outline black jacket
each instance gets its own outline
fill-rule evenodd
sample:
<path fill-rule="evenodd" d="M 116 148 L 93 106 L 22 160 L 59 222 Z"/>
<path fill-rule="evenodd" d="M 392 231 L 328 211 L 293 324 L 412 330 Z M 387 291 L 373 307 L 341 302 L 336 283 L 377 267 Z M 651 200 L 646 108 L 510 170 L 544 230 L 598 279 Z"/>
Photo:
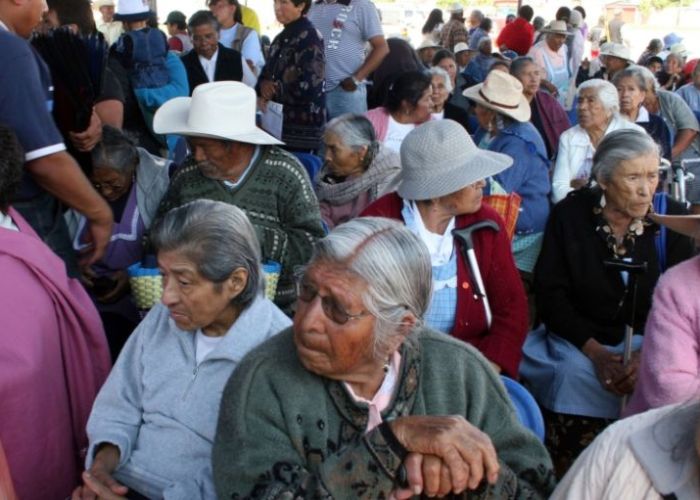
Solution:
<path fill-rule="evenodd" d="M 242 62 L 242 58 L 240 52 L 225 47 L 219 43 L 218 46 L 218 53 L 214 77 L 214 81 L 241 81 L 243 75 Z M 195 87 L 201 84 L 210 82 L 199 60 L 199 57 L 195 50 L 192 50 L 182 56 L 181 59 L 186 69 L 187 73 L 190 91 L 190 96 Z"/>

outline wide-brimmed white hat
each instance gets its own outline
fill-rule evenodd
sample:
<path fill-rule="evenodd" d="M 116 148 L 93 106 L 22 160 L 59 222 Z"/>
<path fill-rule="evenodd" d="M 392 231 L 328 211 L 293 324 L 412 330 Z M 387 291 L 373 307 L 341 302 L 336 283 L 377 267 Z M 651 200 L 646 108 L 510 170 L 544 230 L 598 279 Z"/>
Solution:
<path fill-rule="evenodd" d="M 116 7 L 116 11 L 114 17 L 115 20 L 128 22 L 146 20 L 153 14 L 146 0 L 117 0 Z"/>
<path fill-rule="evenodd" d="M 688 56 L 688 52 L 685 45 L 682 43 L 677 43 L 672 46 L 670 50 L 670 54 L 674 54 L 680 57 L 685 58 Z"/>
<path fill-rule="evenodd" d="M 655 214 L 649 214 L 649 218 L 658 224 L 663 225 L 675 232 L 694 238 L 700 237 L 700 215 L 662 215 L 653 213 Z"/>
<path fill-rule="evenodd" d="M 418 51 L 429 48 L 442 48 L 442 46 L 438 43 L 431 36 L 427 35 L 422 41 L 416 50 Z"/>
<path fill-rule="evenodd" d="M 464 96 L 488 108 L 510 117 L 519 122 L 525 122 L 530 120 L 531 114 L 530 104 L 523 94 L 523 88 L 521 82 L 516 78 L 502 71 L 491 71 L 487 76 L 483 83 L 467 88 L 463 93 Z"/>
<path fill-rule="evenodd" d="M 191 97 L 180 97 L 169 100 L 159 108 L 154 117 L 153 126 L 155 132 L 159 134 L 172 134 L 201 137 L 264 145 L 278 145 L 282 143 L 256 126 L 256 96 L 255 91 L 243 83 L 232 81 L 205 83 L 196 87 Z"/>
<path fill-rule="evenodd" d="M 631 54 L 629 48 L 624 45 L 619 43 L 609 42 L 610 43 L 603 44 L 600 48 L 600 55 L 607 56 L 616 57 L 627 61 L 631 64 L 634 64 L 636 62 L 631 58 Z"/>
<path fill-rule="evenodd" d="M 499 173 L 513 164 L 512 158 L 504 154 L 479 149 L 474 143 L 467 131 L 458 122 L 448 119 L 430 121 L 415 128 L 404 139 L 401 145 L 400 152 L 402 169 L 399 178 L 398 194 L 405 200 L 426 200 L 438 198 L 458 191 L 473 183 Z"/>
<path fill-rule="evenodd" d="M 453 53 L 456 54 L 461 53 L 459 52 L 467 51 L 471 50 L 466 42 L 458 42 L 454 47 Z"/>
<path fill-rule="evenodd" d="M 570 36 L 572 35 L 568 31 L 568 29 L 565 21 L 557 20 L 552 21 L 540 31 L 543 33 L 550 34 L 560 34 Z"/>

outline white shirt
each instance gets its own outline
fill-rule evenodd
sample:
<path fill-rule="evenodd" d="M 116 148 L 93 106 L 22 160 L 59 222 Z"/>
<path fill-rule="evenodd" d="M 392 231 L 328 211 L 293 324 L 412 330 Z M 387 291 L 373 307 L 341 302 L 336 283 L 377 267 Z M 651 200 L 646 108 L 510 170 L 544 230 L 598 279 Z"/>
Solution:
<path fill-rule="evenodd" d="M 224 336 L 215 337 L 204 335 L 200 328 L 195 334 L 195 338 L 196 344 L 195 348 L 196 358 L 196 364 L 198 365 L 205 359 L 207 355 L 215 349 L 224 338 Z"/>
<path fill-rule="evenodd" d="M 255 29 L 251 31 L 241 44 L 240 51 L 244 60 L 251 60 L 255 67 L 255 74 L 259 75 L 261 70 L 265 63 L 259 38 Z M 240 23 L 236 23 L 232 28 L 220 29 L 220 43 L 230 49 L 236 35 L 237 30 Z"/>
<path fill-rule="evenodd" d="M 198 56 L 200 62 L 209 82 L 215 81 L 216 66 L 218 58 L 218 49 L 209 60 L 201 56 Z M 242 69 L 242 83 L 252 88 L 255 88 L 257 81 L 257 77 L 250 68 L 243 56 L 241 57 Z"/>
<path fill-rule="evenodd" d="M 438 113 L 431 113 L 431 120 L 442 120 L 444 117 L 444 110 Z"/>
<path fill-rule="evenodd" d="M 0 212 L 0 228 L 3 228 L 15 231 L 19 231 L 18 227 L 15 224 L 9 214 L 6 214 L 1 211 Z"/>
<path fill-rule="evenodd" d="M 400 153 L 400 147 L 403 140 L 416 126 L 413 124 L 402 124 L 393 119 L 393 118 L 389 113 L 388 122 L 388 126 L 386 136 L 384 141 L 384 145 L 397 153 Z"/>

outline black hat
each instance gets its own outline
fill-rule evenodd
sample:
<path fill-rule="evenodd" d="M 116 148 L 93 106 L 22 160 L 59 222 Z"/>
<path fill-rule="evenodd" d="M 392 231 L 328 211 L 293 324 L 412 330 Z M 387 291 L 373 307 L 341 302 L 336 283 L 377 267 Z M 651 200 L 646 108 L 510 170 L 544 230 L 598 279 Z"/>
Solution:
<path fill-rule="evenodd" d="M 165 24 L 186 24 L 186 16 L 180 11 L 175 10 L 169 13 L 164 23 Z"/>

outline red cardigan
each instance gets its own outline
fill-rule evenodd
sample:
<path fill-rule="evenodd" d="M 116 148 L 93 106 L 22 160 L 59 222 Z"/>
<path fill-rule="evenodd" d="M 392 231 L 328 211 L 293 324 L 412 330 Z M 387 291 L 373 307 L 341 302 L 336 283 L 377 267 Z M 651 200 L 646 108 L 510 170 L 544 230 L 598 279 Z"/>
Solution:
<path fill-rule="evenodd" d="M 457 216 L 455 223 L 455 228 L 463 228 L 485 219 L 496 221 L 500 228 L 499 232 L 486 229 L 473 233 L 474 248 L 493 316 L 491 328 L 487 329 L 483 303 L 471 293 L 472 285 L 469 271 L 460 251 L 457 266 L 458 291 L 455 324 L 451 334 L 455 337 L 473 345 L 489 360 L 502 368 L 504 374 L 517 379 L 519 365 L 522 355 L 522 347 L 527 332 L 528 312 L 526 295 L 512 255 L 511 248 L 502 219 L 492 208 L 482 203 L 481 209 L 475 213 Z M 362 212 L 360 216 L 378 216 L 403 220 L 401 213 L 404 201 L 395 193 L 390 193 L 376 200 Z"/>

